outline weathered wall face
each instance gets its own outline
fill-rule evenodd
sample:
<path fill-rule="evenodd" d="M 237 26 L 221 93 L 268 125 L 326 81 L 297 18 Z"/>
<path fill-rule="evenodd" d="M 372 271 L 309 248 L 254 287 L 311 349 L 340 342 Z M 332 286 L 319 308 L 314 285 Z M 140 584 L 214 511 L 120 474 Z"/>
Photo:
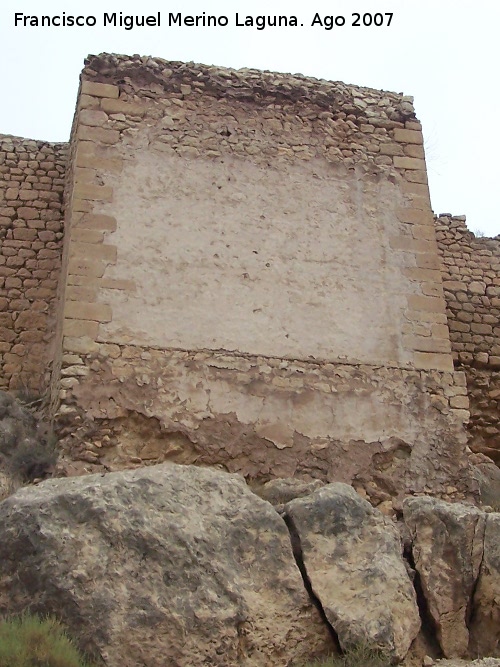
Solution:
<path fill-rule="evenodd" d="M 0 389 L 26 388 L 43 394 L 47 386 L 52 358 L 54 354 L 55 300 L 59 277 L 63 238 L 62 207 L 67 150 L 67 144 L 55 144 L 0 135 Z"/>
<path fill-rule="evenodd" d="M 103 56 L 91 58 L 84 70 L 72 145 L 74 183 L 68 230 L 60 413 L 71 419 L 80 412 L 97 421 L 102 431 L 74 445 L 84 460 L 120 466 L 168 458 L 218 464 L 256 478 L 292 474 L 350 481 L 355 479 L 380 500 L 409 490 L 457 493 L 465 491 L 463 422 L 468 416 L 463 376 L 454 375 L 433 221 L 428 195 L 421 130 L 408 97 L 322 81 L 246 70 L 238 72 L 146 59 Z M 450 480 L 463 477 L 464 487 L 450 490 Z"/>
<path fill-rule="evenodd" d="M 377 505 L 404 492 L 440 490 L 454 495 L 458 488 L 449 488 L 453 478 L 466 482 L 467 468 L 463 453 L 465 435 L 449 403 L 466 395 L 465 379 L 458 374 L 377 368 L 371 366 L 300 362 L 209 352 L 164 351 L 134 346 L 97 344 L 95 354 L 79 355 L 79 367 L 68 372 L 84 374 L 90 365 L 90 376 L 63 378 L 62 386 L 71 387 L 76 405 L 85 405 L 86 415 L 102 426 L 96 438 L 91 424 L 74 433 L 73 458 L 119 468 L 168 460 L 186 464 L 219 465 L 255 480 L 292 476 L 326 480 L 349 480 L 364 490 Z"/>
<path fill-rule="evenodd" d="M 466 372 L 471 411 L 469 430 L 471 439 L 470 446 L 474 451 L 484 453 L 500 464 L 500 238 L 478 238 L 466 228 L 464 217 L 440 216 L 436 221 L 437 236 L 443 265 L 443 279 L 450 332 L 455 363 Z"/>

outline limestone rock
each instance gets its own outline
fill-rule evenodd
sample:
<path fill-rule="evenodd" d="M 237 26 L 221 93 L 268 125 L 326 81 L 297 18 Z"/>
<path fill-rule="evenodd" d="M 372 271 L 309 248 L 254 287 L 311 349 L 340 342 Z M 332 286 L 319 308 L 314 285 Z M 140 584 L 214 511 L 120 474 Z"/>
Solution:
<path fill-rule="evenodd" d="M 294 478 L 278 478 L 269 481 L 262 486 L 253 490 L 258 496 L 269 502 L 275 507 L 279 507 L 288 502 L 296 498 L 303 497 L 312 493 L 326 484 L 320 480 L 306 481 Z"/>
<path fill-rule="evenodd" d="M 435 664 L 436 667 L 500 667 L 500 660 L 492 657 L 489 657 L 468 661 L 457 659 L 445 659 L 436 661 Z"/>
<path fill-rule="evenodd" d="M 491 513 L 486 516 L 486 524 L 484 538 L 484 551 L 478 583 L 474 593 L 473 604 L 473 611 L 470 624 L 471 650 L 472 655 L 488 655 L 500 658 L 500 513 Z"/>
<path fill-rule="evenodd" d="M 308 597 L 293 557 L 288 529 L 271 505 L 252 494 L 242 478 L 205 468 L 164 464 L 132 471 L 46 481 L 37 486 L 24 488 L 0 503 L 0 613 L 21 611 L 29 602 L 31 610 L 59 614 L 73 635 L 80 638 L 80 648 L 100 654 L 109 667 L 172 667 L 289 665 L 293 660 L 302 661 L 331 649 L 331 637 Z"/>
<path fill-rule="evenodd" d="M 7 497 L 19 486 L 13 478 L 8 474 L 0 470 L 0 501 L 4 500 Z"/>
<path fill-rule="evenodd" d="M 293 500 L 285 506 L 285 515 L 290 528 L 300 542 L 304 566 L 315 594 L 319 599 L 328 620 L 338 636 L 341 647 L 346 648 L 362 645 L 383 650 L 397 659 L 403 659 L 420 628 L 420 619 L 414 590 L 402 559 L 400 538 L 393 523 L 358 495 L 350 486 L 340 483 L 332 483 L 306 497 Z"/>
<path fill-rule="evenodd" d="M 473 478 L 477 481 L 479 489 L 481 504 L 493 507 L 496 511 L 500 510 L 500 468 L 484 455 L 481 461 L 471 467 Z"/>
<path fill-rule="evenodd" d="M 464 657 L 468 655 L 469 633 L 467 628 L 470 612 L 470 599 L 478 577 L 483 551 L 483 541 L 485 526 L 485 514 L 473 506 L 447 503 L 438 499 L 429 497 L 415 497 L 405 499 L 403 506 L 404 519 L 412 534 L 415 566 L 420 576 L 424 595 L 431 615 L 436 625 L 438 638 L 445 657 Z"/>

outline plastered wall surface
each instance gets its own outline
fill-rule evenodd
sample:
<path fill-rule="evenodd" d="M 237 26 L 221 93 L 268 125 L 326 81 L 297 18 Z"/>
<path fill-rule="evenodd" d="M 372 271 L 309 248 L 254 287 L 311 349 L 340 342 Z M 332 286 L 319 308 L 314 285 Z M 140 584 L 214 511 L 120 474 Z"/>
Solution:
<path fill-rule="evenodd" d="M 421 131 L 409 97 L 296 76 L 106 55 L 90 58 L 83 73 L 71 145 L 71 203 L 66 212 L 62 345 L 53 384 L 60 420 L 67 420 L 72 455 L 92 466 L 123 467 L 166 459 L 222 466 L 258 480 L 285 475 L 353 481 L 378 503 L 416 491 L 431 491 L 459 498 L 469 493 L 463 424 L 469 417 L 464 375 L 454 373 L 432 212 L 430 208 Z"/>
<path fill-rule="evenodd" d="M 103 298 L 113 306 L 113 320 L 101 325 L 100 336 L 105 341 L 192 350 L 220 349 L 277 357 L 336 360 L 396 365 L 408 363 L 412 357 L 402 344 L 401 332 L 410 284 L 401 285 L 401 269 L 411 264 L 406 256 L 391 252 L 386 239 L 404 224 L 395 222 L 395 210 L 404 199 L 392 183 L 378 183 L 341 173 L 319 161 L 293 165 L 265 166 L 235 158 L 183 161 L 180 167 L 178 158 L 138 147 L 119 175 L 107 182 L 112 183 L 115 201 L 101 208 L 105 214 L 113 213 L 121 222 L 110 238 L 120 250 L 117 262 L 106 270 L 105 277 L 122 280 L 133 274 L 136 285 L 134 292 L 118 291 L 103 293 Z"/>
<path fill-rule="evenodd" d="M 138 77 L 130 93 L 120 96 L 120 86 L 83 80 L 75 137 L 76 163 L 70 251 L 69 285 L 85 282 L 78 261 L 93 261 L 94 292 L 72 289 L 68 301 L 80 302 L 84 319 L 85 303 L 107 303 L 114 314 L 101 307 L 99 335 L 104 338 L 126 328 L 128 318 L 137 316 L 119 309 L 120 300 L 134 299 L 137 288 L 151 301 L 159 298 L 161 307 L 146 320 L 152 331 L 139 334 L 158 344 L 161 329 L 184 310 L 189 322 L 175 338 L 184 347 L 207 344 L 202 338 L 194 340 L 192 309 L 198 318 L 207 317 L 206 308 L 181 297 L 207 294 L 211 308 L 219 308 L 211 324 L 218 328 L 208 346 L 216 349 L 229 336 L 218 321 L 220 313 L 244 352 L 253 344 L 246 330 L 260 316 L 276 338 L 275 348 L 262 350 L 271 355 L 314 353 L 337 359 L 371 355 L 370 360 L 451 371 L 450 350 L 438 264 L 423 156 L 422 139 L 419 122 L 389 120 L 388 115 L 402 119 L 413 115 L 413 107 L 400 96 L 293 77 L 177 65 L 176 73 L 153 60 L 154 70 L 128 59 L 96 59 L 90 68 L 114 69 L 111 81 L 129 74 Z M 300 312 L 310 286 L 314 294 L 307 315 L 324 330 L 300 352 L 300 337 L 309 335 L 303 321 L 289 323 L 294 337 L 285 340 L 283 317 L 293 320 L 295 305 Z M 253 319 L 230 321 L 234 293 L 247 309 L 240 287 L 249 290 Z M 264 314 L 253 313 L 278 277 L 279 286 L 292 288 Z M 147 280 L 147 288 L 132 284 L 130 269 L 133 261 L 130 249 L 138 235 L 143 243 L 135 244 L 146 262 L 135 262 L 134 270 Z M 361 349 L 370 344 L 359 336 L 358 329 L 369 322 L 377 343 L 368 352 Z M 163 276 L 170 273 L 181 295 L 172 307 L 166 300 L 177 298 L 172 286 L 165 294 Z M 242 90 L 220 82 L 221 74 L 236 77 Z M 346 329 L 359 343 L 356 350 L 346 350 Z M 333 330 L 320 322 L 333 323 L 331 304 L 341 312 Z M 370 285 L 372 281 L 389 289 L 388 296 L 378 294 Z M 66 319 L 73 319 L 76 304 L 67 304 Z M 163 92 L 149 77 L 165 78 Z M 267 97 L 258 92 L 265 83 L 269 88 Z M 293 255 L 294 268 L 282 264 Z M 301 296 L 293 291 L 305 281 Z M 224 244 L 222 231 L 232 237 Z M 256 245 L 264 246 L 262 258 Z"/>
<path fill-rule="evenodd" d="M 436 219 L 437 236 L 443 265 L 443 281 L 453 353 L 457 367 L 465 371 L 470 399 L 471 419 L 469 427 L 470 445 L 473 450 L 487 455 L 499 464 L 500 460 L 500 237 L 492 239 L 477 237 L 467 229 L 464 216 L 443 215 Z"/>
<path fill-rule="evenodd" d="M 62 205 L 68 144 L 56 144 L 0 135 L 0 389 L 27 389 L 41 393 L 47 388 L 50 375 L 50 367 L 55 354 L 54 337 L 56 314 L 55 310 L 57 287 L 59 281 L 63 240 Z"/>

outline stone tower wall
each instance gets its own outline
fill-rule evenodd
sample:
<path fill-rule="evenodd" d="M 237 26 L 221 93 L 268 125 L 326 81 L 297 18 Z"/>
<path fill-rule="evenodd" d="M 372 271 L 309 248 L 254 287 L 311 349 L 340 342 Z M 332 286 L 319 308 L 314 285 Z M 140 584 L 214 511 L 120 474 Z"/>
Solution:
<path fill-rule="evenodd" d="M 468 417 L 465 378 L 453 368 L 433 218 L 429 202 L 421 129 L 409 97 L 307 78 L 246 70 L 236 71 L 150 59 L 101 56 L 90 58 L 83 73 L 71 146 L 72 198 L 67 217 L 63 342 L 56 362 L 61 418 L 86 422 L 72 452 L 90 463 L 117 467 L 162 460 L 221 465 L 256 479 L 290 475 L 354 481 L 380 502 L 408 491 L 466 492 L 449 486 L 466 467 L 464 422 Z"/>

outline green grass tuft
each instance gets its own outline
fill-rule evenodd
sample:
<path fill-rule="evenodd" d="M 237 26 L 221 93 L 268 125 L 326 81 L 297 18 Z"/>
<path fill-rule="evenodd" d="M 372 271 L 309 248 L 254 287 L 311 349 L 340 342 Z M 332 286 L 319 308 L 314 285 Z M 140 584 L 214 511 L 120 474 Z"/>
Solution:
<path fill-rule="evenodd" d="M 304 664 L 303 667 L 388 667 L 392 664 L 390 657 L 382 651 L 361 645 L 349 648 L 341 655 L 335 655 Z"/>
<path fill-rule="evenodd" d="M 37 616 L 25 614 L 19 617 L 0 621 L 0 667 L 95 667 L 84 659 L 74 644 L 66 634 L 61 624 L 55 618 L 41 618 Z"/>

